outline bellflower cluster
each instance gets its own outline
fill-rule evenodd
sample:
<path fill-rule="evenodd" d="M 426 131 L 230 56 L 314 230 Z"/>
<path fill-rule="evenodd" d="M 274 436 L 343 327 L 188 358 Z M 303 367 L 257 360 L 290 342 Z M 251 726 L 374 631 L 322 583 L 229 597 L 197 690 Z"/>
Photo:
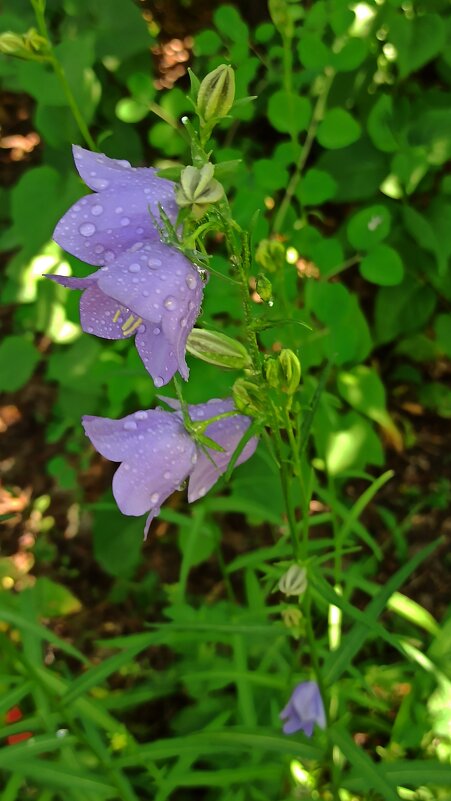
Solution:
<path fill-rule="evenodd" d="M 119 420 L 90 416 L 83 416 L 83 424 L 86 434 L 96 449 L 106 458 L 121 463 L 113 478 L 113 493 L 120 510 L 127 515 L 139 516 L 148 512 L 145 533 L 154 517 L 159 513 L 161 504 L 189 477 L 188 501 L 192 502 L 202 497 L 226 470 L 237 446 L 251 423 L 250 418 L 243 415 L 235 415 L 214 421 L 206 427 L 205 434 L 224 449 L 220 452 L 207 447 L 202 449 L 185 427 L 178 401 L 165 397 L 164 402 L 173 407 L 173 412 L 159 409 L 138 411 Z M 215 400 L 205 403 L 187 406 L 190 420 L 194 422 L 202 422 L 234 410 L 233 399 Z M 237 459 L 237 466 L 251 457 L 257 445 L 257 438 L 253 437 L 247 443 Z"/>
<path fill-rule="evenodd" d="M 287 704 L 280 714 L 280 718 L 285 721 L 283 728 L 284 734 L 292 734 L 298 731 L 303 731 L 308 738 L 312 736 L 315 724 L 324 729 L 326 725 L 326 717 L 323 703 L 317 683 L 313 681 L 306 681 L 298 684 L 294 690 Z"/>
<path fill-rule="evenodd" d="M 86 332 L 108 339 L 123 339 L 135 335 L 138 351 L 157 388 L 166 384 L 178 370 L 184 379 L 189 378 L 185 357 L 186 341 L 200 310 L 203 292 L 203 282 L 193 264 L 177 250 L 161 242 L 152 215 L 157 216 L 161 205 L 170 220 L 176 221 L 177 209 L 172 182 L 159 178 L 153 168 L 132 168 L 127 160 L 114 160 L 74 145 L 74 160 L 80 176 L 94 192 L 76 202 L 57 224 L 54 234 L 55 241 L 74 256 L 100 268 L 85 279 L 54 275 L 46 276 L 66 287 L 84 290 L 80 305 L 81 326 Z"/>

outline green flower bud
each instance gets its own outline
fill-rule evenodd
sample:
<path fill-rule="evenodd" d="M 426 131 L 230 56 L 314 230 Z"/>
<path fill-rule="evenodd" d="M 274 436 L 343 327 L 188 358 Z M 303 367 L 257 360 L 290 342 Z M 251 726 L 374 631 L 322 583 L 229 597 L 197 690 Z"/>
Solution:
<path fill-rule="evenodd" d="M 297 639 L 303 634 L 303 616 L 301 610 L 296 607 L 289 606 L 282 611 L 281 615 L 285 626 L 290 630 L 292 635 Z"/>
<path fill-rule="evenodd" d="M 281 382 L 281 370 L 279 360 L 275 358 L 268 358 L 265 362 L 265 373 L 267 382 L 271 388 L 275 389 L 280 388 Z"/>
<path fill-rule="evenodd" d="M 301 596 L 305 591 L 307 587 L 307 574 L 305 568 L 293 563 L 281 578 L 278 585 L 280 591 L 287 596 Z"/>
<path fill-rule="evenodd" d="M 243 369 L 251 366 L 251 360 L 245 347 L 239 342 L 224 334 L 217 332 L 194 328 L 190 334 L 187 341 L 187 349 L 190 354 L 208 363 L 230 369 Z"/>
<path fill-rule="evenodd" d="M 256 284 L 256 289 L 258 293 L 263 301 L 267 302 L 271 301 L 272 297 L 272 285 L 270 281 L 262 274 L 258 274 Z"/>
<path fill-rule="evenodd" d="M 235 405 L 238 411 L 255 416 L 261 415 L 264 411 L 264 407 L 260 389 L 253 381 L 239 377 L 235 383 L 232 389 L 233 396 Z"/>
<path fill-rule="evenodd" d="M 284 378 L 281 390 L 291 395 L 295 392 L 299 385 L 301 377 L 301 364 L 299 359 L 293 351 L 289 349 L 283 349 L 280 353 L 279 358 L 279 362 Z"/>
<path fill-rule="evenodd" d="M 207 75 L 203 80 L 200 85 L 197 98 L 197 109 L 200 116 L 205 123 L 213 119 L 225 117 L 232 106 L 234 101 L 235 89 L 235 80 L 233 68 L 223 64 L 218 67 Z"/>
<path fill-rule="evenodd" d="M 278 270 L 283 268 L 286 260 L 286 251 L 284 245 L 279 241 L 275 239 L 271 240 L 265 239 L 260 241 L 255 254 L 255 258 L 258 264 L 268 272 L 275 272 Z"/>
<path fill-rule="evenodd" d="M 272 21 L 279 32 L 284 36 L 291 38 L 294 36 L 294 24 L 292 16 L 290 14 L 290 9 L 287 0 L 269 0 L 269 11 Z"/>
<path fill-rule="evenodd" d="M 32 27 L 28 32 L 22 35 L 9 31 L 0 34 L 0 52 L 8 55 L 12 55 L 23 58 L 29 58 L 31 54 L 47 48 L 47 41 Z"/>
<path fill-rule="evenodd" d="M 10 31 L 6 31 L 0 35 L 0 52 L 10 55 L 16 55 L 24 50 L 24 46 L 23 37 Z"/>
<path fill-rule="evenodd" d="M 196 218 L 201 217 L 205 212 L 208 205 L 216 202 L 221 199 L 224 193 L 223 187 L 217 180 L 213 178 L 214 172 L 214 165 L 209 162 L 200 169 L 193 166 L 188 166 L 183 169 L 181 175 L 181 184 L 176 193 L 176 201 L 181 208 L 187 207 L 191 207 L 193 213 Z"/>

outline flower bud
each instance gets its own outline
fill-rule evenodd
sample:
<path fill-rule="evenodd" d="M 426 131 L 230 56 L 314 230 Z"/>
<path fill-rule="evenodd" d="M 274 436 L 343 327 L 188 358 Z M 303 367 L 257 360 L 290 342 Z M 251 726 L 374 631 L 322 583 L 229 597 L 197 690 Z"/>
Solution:
<path fill-rule="evenodd" d="M 231 369 L 243 369 L 251 366 L 251 360 L 245 347 L 239 342 L 224 334 L 217 332 L 194 328 L 190 334 L 187 341 L 187 349 L 190 354 L 208 363 Z"/>
<path fill-rule="evenodd" d="M 12 55 L 23 58 L 31 57 L 29 55 L 47 47 L 47 41 L 32 27 L 26 34 L 18 34 L 8 30 L 0 35 L 0 52 L 8 55 Z"/>
<path fill-rule="evenodd" d="M 253 381 L 239 377 L 235 383 L 232 389 L 233 396 L 235 405 L 238 411 L 255 416 L 263 413 L 264 407 L 260 389 Z"/>
<path fill-rule="evenodd" d="M 272 284 L 264 275 L 260 274 L 257 277 L 256 285 L 256 289 L 262 300 L 266 302 L 270 301 L 272 297 Z"/>
<path fill-rule="evenodd" d="M 307 574 L 305 568 L 293 563 L 281 578 L 278 585 L 280 591 L 284 593 L 287 596 L 301 596 L 305 591 L 307 587 Z"/>
<path fill-rule="evenodd" d="M 274 389 L 280 388 L 281 380 L 281 370 L 279 360 L 275 358 L 267 358 L 264 365 L 266 378 L 268 385 Z"/>
<path fill-rule="evenodd" d="M 294 637 L 298 639 L 301 636 L 303 627 L 302 625 L 303 617 L 301 610 L 296 607 L 288 606 L 281 613 L 284 624 L 291 632 Z"/>
<path fill-rule="evenodd" d="M 255 254 L 255 258 L 258 264 L 268 272 L 275 272 L 284 267 L 286 256 L 286 251 L 284 245 L 279 241 L 275 239 L 271 240 L 265 239 L 260 241 Z"/>
<path fill-rule="evenodd" d="M 193 166 L 188 166 L 183 169 L 181 175 L 181 184 L 176 193 L 176 200 L 179 206 L 182 208 L 191 206 L 194 216 L 198 218 L 205 212 L 208 205 L 221 199 L 224 193 L 223 187 L 217 180 L 213 178 L 214 172 L 214 165 L 209 162 L 200 169 Z"/>
<path fill-rule="evenodd" d="M 299 359 L 293 351 L 289 349 L 284 349 L 280 352 L 279 361 L 283 375 L 283 381 L 281 389 L 288 394 L 293 394 L 299 386 L 301 375 L 301 364 Z"/>
<path fill-rule="evenodd" d="M 234 101 L 235 89 L 235 80 L 233 68 L 223 64 L 218 67 L 207 75 L 201 82 L 197 98 L 197 109 L 200 116 L 205 123 L 215 118 L 221 118 L 225 117 L 232 106 Z"/>

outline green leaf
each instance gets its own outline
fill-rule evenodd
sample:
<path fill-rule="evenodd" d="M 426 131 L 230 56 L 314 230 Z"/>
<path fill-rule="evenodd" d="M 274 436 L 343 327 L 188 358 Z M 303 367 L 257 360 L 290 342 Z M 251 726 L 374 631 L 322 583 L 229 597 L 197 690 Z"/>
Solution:
<path fill-rule="evenodd" d="M 129 521 L 113 509 L 96 509 L 94 514 L 93 531 L 93 538 L 94 556 L 103 569 L 111 575 L 119 578 L 128 579 L 132 577 L 142 557 L 143 530 L 143 519 Z"/>
<path fill-rule="evenodd" d="M 385 609 L 390 598 L 404 583 L 433 551 L 438 547 L 440 540 L 436 540 L 412 556 L 384 585 L 365 608 L 365 614 L 369 620 L 376 621 Z M 358 623 L 354 625 L 350 632 L 345 635 L 338 649 L 329 655 L 325 661 L 323 678 L 328 685 L 334 684 L 350 666 L 354 658 L 364 645 L 370 631 L 362 624 Z"/>
<path fill-rule="evenodd" d="M 359 267 L 362 277 L 371 282 L 383 286 L 391 286 L 399 284 L 403 280 L 404 274 L 404 267 L 401 258 L 396 250 L 389 246 L 384 244 L 379 244 L 367 254 L 363 258 Z"/>
<path fill-rule="evenodd" d="M 436 339 L 437 343 L 444 354 L 451 358 L 451 317 L 445 314 L 441 314 L 436 317 L 434 325 Z"/>
<path fill-rule="evenodd" d="M 361 134 L 361 126 L 348 112 L 340 108 L 335 108 L 326 112 L 326 115 L 318 127 L 317 134 L 317 139 L 322 146 L 327 149 L 340 149 L 350 145 L 358 140 Z"/>
<path fill-rule="evenodd" d="M 214 30 L 205 30 L 196 34 L 193 49 L 196 56 L 212 56 L 219 52 L 223 48 L 222 40 Z"/>
<path fill-rule="evenodd" d="M 268 104 L 268 118 L 273 127 L 280 132 L 296 134 L 307 129 L 310 121 L 312 109 L 309 99 L 283 90 L 279 90 L 272 95 Z"/>
<path fill-rule="evenodd" d="M 349 221 L 347 227 L 347 236 L 350 243 L 353 247 L 359 250 L 368 251 L 387 237 L 390 231 L 391 223 L 391 217 L 390 213 L 386 207 L 381 205 L 374 205 L 357 212 Z"/>
<path fill-rule="evenodd" d="M 445 43 L 445 30 L 442 18 L 437 14 L 424 14 L 409 18 L 403 14 L 392 15 L 389 25 L 388 41 L 396 47 L 400 78 L 404 78 L 421 67 L 439 54 Z"/>
<path fill-rule="evenodd" d="M 406 334 L 424 327 L 434 310 L 437 302 L 437 296 L 433 289 L 417 280 L 410 274 L 402 283 L 394 287 L 383 287 L 379 290 L 376 298 L 375 315 L 375 324 L 376 338 L 379 343 L 389 342 L 397 337 L 399 333 Z"/>
<path fill-rule="evenodd" d="M 393 104 L 391 96 L 385 94 L 381 94 L 374 104 L 368 116 L 367 126 L 367 130 L 370 137 L 375 146 L 380 150 L 386 152 L 395 152 L 398 148 L 398 143 L 395 134 L 395 130 L 393 114 Z"/>
<path fill-rule="evenodd" d="M 364 365 L 360 365 L 347 372 L 340 372 L 337 379 L 338 389 L 341 396 L 355 409 L 381 425 L 386 425 L 389 418 L 386 406 L 386 394 L 384 385 L 375 370 Z"/>
<path fill-rule="evenodd" d="M 228 39 L 237 42 L 243 42 L 247 43 L 249 36 L 249 29 L 236 8 L 230 5 L 221 5 L 215 12 L 213 18 L 217 29 Z M 235 59 L 231 58 L 232 63 Z"/>
<path fill-rule="evenodd" d="M 351 37 L 343 44 L 340 50 L 333 52 L 332 63 L 333 68 L 338 72 L 350 72 L 358 69 L 365 59 L 368 52 L 368 46 L 366 40 L 362 38 L 357 38 Z"/>
<path fill-rule="evenodd" d="M 318 36 L 305 30 L 302 34 L 298 47 L 298 52 L 300 60 L 304 67 L 311 70 L 322 70 L 331 63 L 333 56 L 329 49 L 324 43 L 319 35 Z"/>
<path fill-rule="evenodd" d="M 287 170 L 280 167 L 276 169 L 274 167 L 274 162 L 270 159 L 259 159 L 254 161 L 252 167 L 253 173 L 258 184 L 264 189 L 269 192 L 277 191 L 287 186 L 289 178 Z"/>
<path fill-rule="evenodd" d="M 52 580 L 45 577 L 39 577 L 36 581 L 35 585 L 30 589 L 24 590 L 24 595 L 32 595 L 36 610 L 39 617 L 47 618 L 56 617 L 73 614 L 81 610 L 82 606 L 78 598 L 73 595 L 71 591 L 62 585 Z"/>
<path fill-rule="evenodd" d="M 149 106 L 146 104 L 134 98 L 123 98 L 116 104 L 116 116 L 122 121 L 126 123 L 135 123 L 144 119 L 149 113 Z"/>
<path fill-rule="evenodd" d="M 383 153 L 375 148 L 367 137 L 363 137 L 353 144 L 341 150 L 338 159 L 334 151 L 325 152 L 321 154 L 315 166 L 319 169 L 326 171 L 337 183 L 337 190 L 333 199 L 337 202 L 352 202 L 370 199 L 377 193 L 380 185 L 389 172 L 387 160 Z"/>
<path fill-rule="evenodd" d="M 337 188 L 336 182 L 327 172 L 313 168 L 306 172 L 303 178 L 299 184 L 296 191 L 296 195 L 304 205 L 319 205 L 333 198 Z"/>
<path fill-rule="evenodd" d="M 11 392 L 21 388 L 28 381 L 40 359 L 40 355 L 34 346 L 27 340 L 18 336 L 13 335 L 5 338 L 0 345 L 0 390 Z"/>
<path fill-rule="evenodd" d="M 373 788 L 387 801 L 399 801 L 399 797 L 395 785 L 384 776 L 365 751 L 359 747 L 345 729 L 337 724 L 336 724 L 328 730 L 333 741 L 344 755 L 357 774 L 365 780 L 365 785 L 366 789 Z"/>

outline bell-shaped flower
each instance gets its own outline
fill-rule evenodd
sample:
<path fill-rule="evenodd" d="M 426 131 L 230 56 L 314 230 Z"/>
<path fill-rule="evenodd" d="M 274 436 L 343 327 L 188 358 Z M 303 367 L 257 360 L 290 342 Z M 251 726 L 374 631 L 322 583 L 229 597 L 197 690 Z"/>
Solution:
<path fill-rule="evenodd" d="M 160 387 L 167 383 L 178 369 L 183 378 L 188 379 L 188 370 L 185 359 L 186 340 L 199 314 L 203 293 L 203 281 L 189 260 L 177 250 L 159 242 L 136 243 L 132 248 L 121 255 L 110 265 L 105 266 L 83 279 L 48 274 L 47 277 L 66 287 L 84 290 L 80 303 L 80 318 L 83 331 L 107 339 L 123 339 L 135 335 L 136 346 L 146 368 L 154 380 L 155 386 Z"/>
<path fill-rule="evenodd" d="M 292 734 L 298 731 L 302 731 L 310 738 L 312 735 L 315 724 L 324 729 L 326 725 L 326 717 L 323 703 L 317 683 L 313 681 L 306 681 L 298 684 L 294 690 L 287 704 L 280 714 L 280 718 L 285 721 L 283 729 L 284 734 Z"/>
<path fill-rule="evenodd" d="M 154 168 L 132 168 L 128 161 L 109 158 L 102 154 L 89 151 L 78 146 L 73 146 L 74 161 L 81 178 L 94 192 L 77 201 L 59 221 L 53 235 L 54 240 L 64 249 L 81 260 L 96 266 L 108 264 L 139 242 L 146 240 L 158 241 L 159 237 L 152 215 L 158 219 L 160 204 L 170 219 L 175 221 L 178 212 L 174 194 L 174 183 L 158 177 Z"/>
<path fill-rule="evenodd" d="M 174 407 L 172 412 L 159 409 L 138 411 L 119 420 L 85 415 L 82 420 L 85 432 L 98 452 L 108 459 L 121 463 L 113 478 L 113 494 L 121 512 L 127 515 L 138 516 L 147 512 L 146 532 L 154 516 L 159 513 L 161 504 L 188 478 L 188 501 L 192 502 L 203 496 L 226 470 L 233 454 L 251 422 L 251 418 L 238 414 L 214 421 L 205 428 L 205 435 L 222 447 L 222 451 L 201 447 L 185 426 L 177 402 L 164 398 L 165 402 Z M 210 401 L 188 407 L 191 422 L 201 422 L 232 411 L 234 407 L 232 399 Z M 252 437 L 246 444 L 235 464 L 239 465 L 252 456 L 257 444 L 257 437 Z"/>

